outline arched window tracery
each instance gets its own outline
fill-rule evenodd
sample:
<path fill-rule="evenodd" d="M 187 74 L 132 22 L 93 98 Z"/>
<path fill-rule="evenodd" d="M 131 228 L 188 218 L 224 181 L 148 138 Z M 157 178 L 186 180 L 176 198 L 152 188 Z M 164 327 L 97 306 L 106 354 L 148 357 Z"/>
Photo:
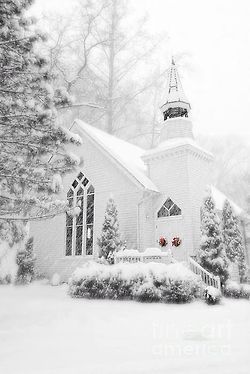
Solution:
<path fill-rule="evenodd" d="M 93 239 L 94 217 L 94 188 L 86 176 L 81 171 L 72 184 L 67 194 L 68 206 L 73 209 L 66 214 L 66 250 L 65 255 L 68 256 L 93 255 Z M 79 208 L 76 215 L 74 213 L 74 207 Z"/>

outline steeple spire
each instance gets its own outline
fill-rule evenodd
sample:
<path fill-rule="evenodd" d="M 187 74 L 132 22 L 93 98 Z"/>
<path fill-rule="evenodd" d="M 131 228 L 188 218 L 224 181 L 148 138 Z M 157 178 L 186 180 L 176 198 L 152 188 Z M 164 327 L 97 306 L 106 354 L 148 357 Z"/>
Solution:
<path fill-rule="evenodd" d="M 178 72 L 177 68 L 175 64 L 174 58 L 172 56 L 172 61 L 168 77 L 168 85 L 167 98 L 165 104 L 161 107 L 164 117 L 165 122 L 168 118 L 181 117 L 187 117 L 191 107 L 184 93 Z"/>

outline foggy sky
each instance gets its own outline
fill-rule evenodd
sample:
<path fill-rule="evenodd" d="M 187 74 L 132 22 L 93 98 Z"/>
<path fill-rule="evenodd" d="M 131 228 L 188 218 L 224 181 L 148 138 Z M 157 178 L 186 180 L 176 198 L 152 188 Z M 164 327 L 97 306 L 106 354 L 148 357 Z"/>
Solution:
<path fill-rule="evenodd" d="M 176 55 L 183 52 L 187 54 L 181 62 L 180 71 L 185 92 L 191 102 L 194 127 L 195 132 L 205 134 L 236 134 L 247 136 L 250 140 L 250 125 L 249 121 L 250 99 L 250 30 L 249 26 L 250 14 L 250 0 L 211 0 L 207 1 L 195 0 L 133 0 L 134 11 L 143 14 L 146 10 L 149 15 L 149 27 L 152 34 L 162 32 L 169 34 L 169 52 L 168 56 L 160 55 L 162 61 L 166 60 L 166 67 L 170 62 L 169 58 L 171 54 Z M 34 11 L 37 17 L 43 10 L 64 13 L 73 6 L 73 0 L 36 0 Z"/>

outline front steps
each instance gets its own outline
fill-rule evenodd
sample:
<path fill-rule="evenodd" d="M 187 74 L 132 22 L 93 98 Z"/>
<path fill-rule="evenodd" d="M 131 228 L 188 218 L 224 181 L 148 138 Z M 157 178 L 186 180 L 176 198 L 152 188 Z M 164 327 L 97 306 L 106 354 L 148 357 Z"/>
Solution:
<path fill-rule="evenodd" d="M 219 290 L 221 290 L 221 284 L 219 276 L 215 276 L 211 273 L 204 269 L 201 265 L 196 262 L 193 258 L 189 257 L 188 261 L 188 265 L 191 271 L 197 275 L 199 275 L 200 276 L 202 281 L 208 286 L 212 286 L 218 289 Z"/>

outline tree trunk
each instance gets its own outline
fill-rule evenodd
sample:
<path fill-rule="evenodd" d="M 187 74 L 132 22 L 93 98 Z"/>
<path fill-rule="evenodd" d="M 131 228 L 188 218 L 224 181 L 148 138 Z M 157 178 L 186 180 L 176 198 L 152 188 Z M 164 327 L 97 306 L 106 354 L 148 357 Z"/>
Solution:
<path fill-rule="evenodd" d="M 113 0 L 112 3 L 111 26 L 110 24 L 109 41 L 110 41 L 109 48 L 109 63 L 108 61 L 109 68 L 108 89 L 108 95 L 107 102 L 108 100 L 107 107 L 108 105 L 107 112 L 107 132 L 111 134 L 114 132 L 113 115 L 114 110 L 113 106 L 114 92 L 114 71 L 115 49 L 115 42 L 116 22 L 117 14 L 116 10 L 117 6 L 117 0 Z"/>

